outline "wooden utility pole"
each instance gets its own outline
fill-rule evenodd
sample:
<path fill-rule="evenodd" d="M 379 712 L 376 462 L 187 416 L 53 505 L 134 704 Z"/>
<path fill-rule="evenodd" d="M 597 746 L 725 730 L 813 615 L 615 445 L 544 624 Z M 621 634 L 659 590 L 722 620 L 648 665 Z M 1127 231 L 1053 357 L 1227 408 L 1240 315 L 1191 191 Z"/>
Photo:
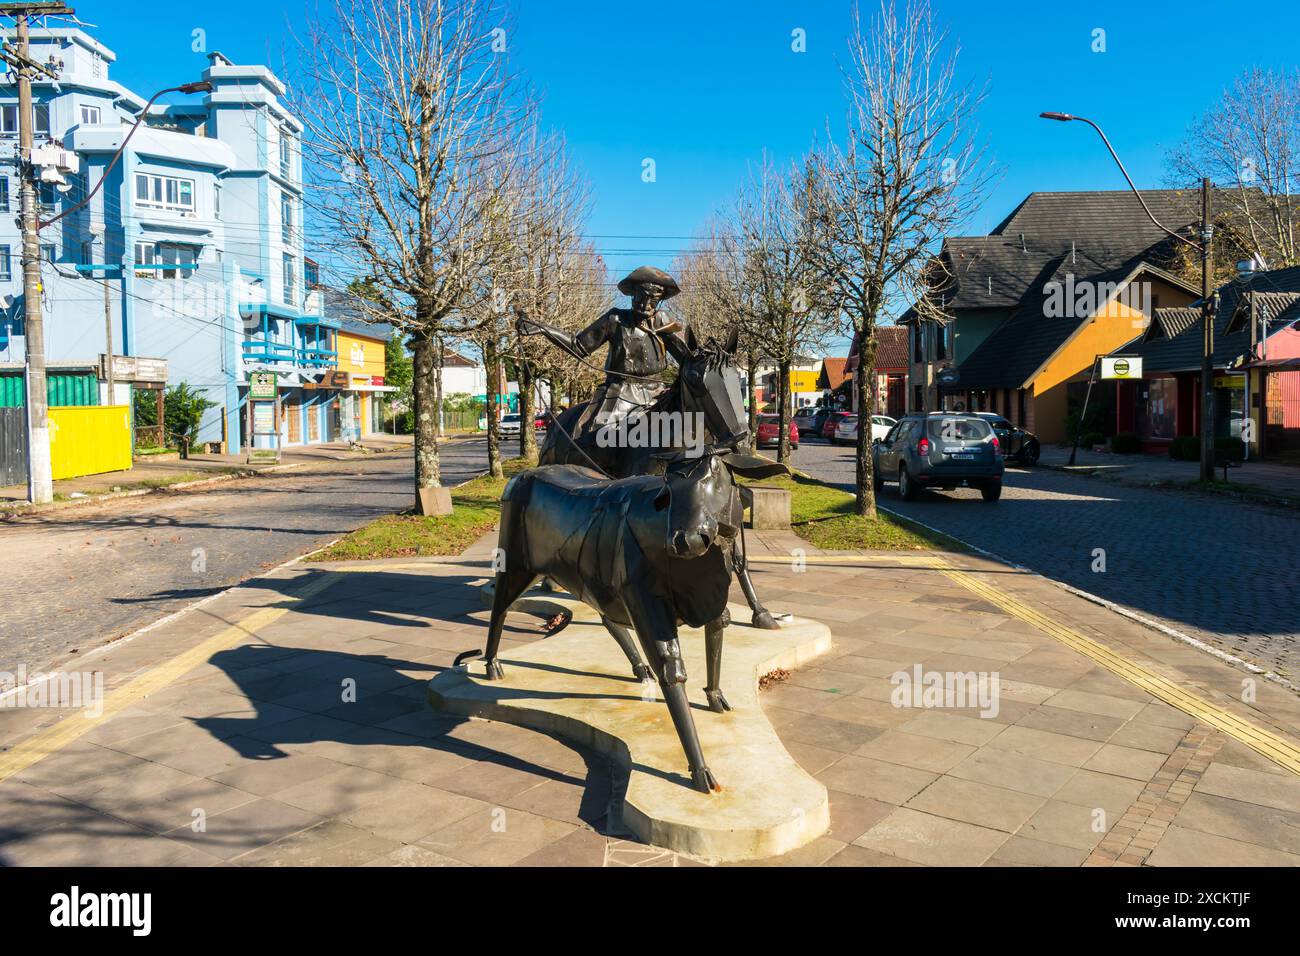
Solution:
<path fill-rule="evenodd" d="M 52 467 L 50 452 L 44 336 L 41 297 L 42 292 L 37 197 L 32 155 L 34 140 L 32 77 L 38 74 L 56 77 L 51 69 L 33 61 L 29 54 L 29 17 L 73 14 L 73 10 L 60 3 L 0 3 L 0 15 L 13 17 L 16 28 L 16 48 L 6 51 L 5 57 L 17 77 L 19 126 L 21 215 L 23 236 L 24 326 L 26 357 L 25 395 L 27 412 L 28 499 L 33 503 L 47 503 L 53 500 Z"/>

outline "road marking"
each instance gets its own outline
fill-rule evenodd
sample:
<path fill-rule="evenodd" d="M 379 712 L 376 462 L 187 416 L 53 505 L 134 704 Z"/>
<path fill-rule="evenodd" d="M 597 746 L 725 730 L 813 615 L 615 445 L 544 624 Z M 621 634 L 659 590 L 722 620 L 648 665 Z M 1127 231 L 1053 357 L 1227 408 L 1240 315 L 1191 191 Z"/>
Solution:
<path fill-rule="evenodd" d="M 829 555 L 806 558 L 807 563 L 857 565 L 869 562 L 889 561 L 932 568 L 1009 614 L 1028 623 L 1160 700 L 1233 738 L 1292 773 L 1300 775 L 1300 747 L 1286 738 L 1236 715 L 1220 706 L 1183 688 L 1176 683 L 1097 641 L 1027 606 L 1023 602 L 974 576 L 977 572 L 957 567 L 941 559 L 906 556 Z M 790 564 L 791 558 L 771 556 L 750 556 L 749 563 Z"/>
<path fill-rule="evenodd" d="M 210 659 L 217 652 L 241 643 L 289 612 L 300 602 L 320 593 L 341 579 L 340 575 L 330 572 L 321 575 L 287 597 L 285 602 L 276 606 L 261 608 L 192 648 L 147 671 L 106 696 L 100 713 L 92 718 L 79 710 L 25 740 L 0 756 L 0 782 L 64 748 L 125 709 L 145 698 L 160 691 L 181 676 Z"/>

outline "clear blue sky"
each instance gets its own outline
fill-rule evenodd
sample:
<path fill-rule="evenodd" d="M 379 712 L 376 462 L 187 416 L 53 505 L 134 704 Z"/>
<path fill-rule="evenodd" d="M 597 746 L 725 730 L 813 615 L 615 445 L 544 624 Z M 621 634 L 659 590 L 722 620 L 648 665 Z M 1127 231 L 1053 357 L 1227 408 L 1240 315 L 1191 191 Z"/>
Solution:
<path fill-rule="evenodd" d="M 764 148 L 778 159 L 794 158 L 843 113 L 840 76 L 852 6 L 841 0 L 635 0 L 521 0 L 509 47 L 516 64 L 542 91 L 545 122 L 565 132 L 574 157 L 592 182 L 595 203 L 590 229 L 615 273 L 646 262 L 665 266 L 718 205 L 732 195 Z M 1118 2 L 1063 3 L 938 0 L 936 9 L 960 45 L 964 77 L 989 86 L 980 121 L 1002 176 L 970 231 L 987 232 L 1030 191 L 1121 188 L 1123 181 L 1091 129 L 1036 119 L 1042 109 L 1083 114 L 1102 123 L 1140 187 L 1162 185 L 1162 154 L 1242 70 L 1253 65 L 1291 69 L 1297 64 L 1300 5 Z M 140 15 L 136 3 L 88 0 L 74 4 L 99 38 L 120 55 L 112 75 L 145 96 L 159 86 L 195 77 L 205 64 L 202 54 L 191 52 L 191 30 L 205 29 L 208 46 L 238 61 L 280 64 L 291 47 L 286 32 L 304 15 L 304 0 L 230 0 L 217 4 L 167 4 L 168 15 Z M 806 30 L 807 53 L 791 52 L 791 30 Z M 1093 29 L 1106 31 L 1106 53 L 1092 53 Z M 642 159 L 656 162 L 657 182 L 642 182 Z"/>

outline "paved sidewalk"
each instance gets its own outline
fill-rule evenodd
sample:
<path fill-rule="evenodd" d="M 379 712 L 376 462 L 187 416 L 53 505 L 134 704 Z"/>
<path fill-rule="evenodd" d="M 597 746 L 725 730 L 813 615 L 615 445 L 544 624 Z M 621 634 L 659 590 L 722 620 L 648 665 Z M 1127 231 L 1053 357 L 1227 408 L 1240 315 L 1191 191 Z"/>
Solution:
<path fill-rule="evenodd" d="M 1070 447 L 1053 446 L 1042 448 L 1039 466 L 1090 475 L 1136 486 L 1147 487 L 1173 483 L 1184 484 L 1198 481 L 1200 477 L 1200 462 L 1175 460 L 1163 455 L 1147 454 L 1122 455 L 1079 448 L 1075 465 L 1069 466 Z M 1300 500 L 1300 466 L 1264 461 L 1251 461 L 1227 469 L 1228 481 L 1245 491 Z M 1220 467 L 1216 472 L 1216 479 L 1222 480 L 1224 472 Z"/>
<path fill-rule="evenodd" d="M 195 454 L 186 459 L 155 460 L 151 457 L 135 461 L 131 469 L 55 481 L 54 488 L 56 496 L 63 499 L 99 496 L 125 490 L 167 485 L 180 481 L 187 482 L 225 475 L 271 473 L 325 462 L 353 460 L 377 454 L 403 452 L 412 448 L 412 435 L 369 435 L 356 448 L 346 442 L 336 442 L 286 449 L 279 464 L 265 463 L 247 464 L 246 456 L 237 454 Z M 26 509 L 26 485 L 0 486 L 0 514 L 10 509 Z"/>
<path fill-rule="evenodd" d="M 100 719 L 54 710 L 0 708 L 0 862 L 12 864 L 475 865 L 693 865 L 695 861 L 627 840 L 610 809 L 617 785 L 604 762 L 573 745 L 518 727 L 434 715 L 425 703 L 425 683 L 462 651 L 482 647 L 487 617 L 477 594 L 495 537 L 487 536 L 461 558 L 299 566 L 247 584 L 184 616 L 79 664 L 103 672 L 108 696 Z M 763 696 L 766 711 L 793 756 L 831 790 L 831 831 L 805 848 L 771 862 L 812 865 L 1300 865 L 1300 698 L 1065 592 L 1043 579 L 975 558 L 917 553 L 821 555 L 790 534 L 750 534 L 756 585 L 770 607 L 828 622 L 837 642 L 830 655 L 780 678 Z M 892 675 L 919 667 L 925 673 L 996 672 L 1001 692 L 995 708 L 894 706 Z M 512 614 L 503 651 L 541 636 L 537 617 Z M 801 548 L 807 564 L 789 560 Z"/>

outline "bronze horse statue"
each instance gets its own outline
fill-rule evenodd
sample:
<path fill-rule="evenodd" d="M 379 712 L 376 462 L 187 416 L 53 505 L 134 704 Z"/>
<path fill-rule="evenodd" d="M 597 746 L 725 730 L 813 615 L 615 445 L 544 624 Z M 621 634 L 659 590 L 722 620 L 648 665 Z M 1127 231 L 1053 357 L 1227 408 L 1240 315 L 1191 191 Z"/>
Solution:
<path fill-rule="evenodd" d="M 646 428 L 647 442 L 630 445 L 604 441 L 591 403 L 581 403 L 559 414 L 551 423 L 539 454 L 539 465 L 566 464 L 597 468 L 607 476 L 617 479 L 653 472 L 657 457 L 674 453 L 698 454 L 703 446 L 736 448 L 748 435 L 748 423 L 734 359 L 739 337 L 735 331 L 721 345 L 711 338 L 701 344 L 689 326 L 685 337 L 689 354 L 679 362 L 679 373 L 674 383 L 645 410 L 648 422 L 680 422 L 681 428 Z M 753 626 L 770 630 L 780 627 L 770 612 L 760 603 L 748 572 L 742 531 L 730 540 L 726 556 L 729 571 L 734 573 L 751 610 Z M 688 435 L 687 422 L 702 421 L 704 434 Z"/>

